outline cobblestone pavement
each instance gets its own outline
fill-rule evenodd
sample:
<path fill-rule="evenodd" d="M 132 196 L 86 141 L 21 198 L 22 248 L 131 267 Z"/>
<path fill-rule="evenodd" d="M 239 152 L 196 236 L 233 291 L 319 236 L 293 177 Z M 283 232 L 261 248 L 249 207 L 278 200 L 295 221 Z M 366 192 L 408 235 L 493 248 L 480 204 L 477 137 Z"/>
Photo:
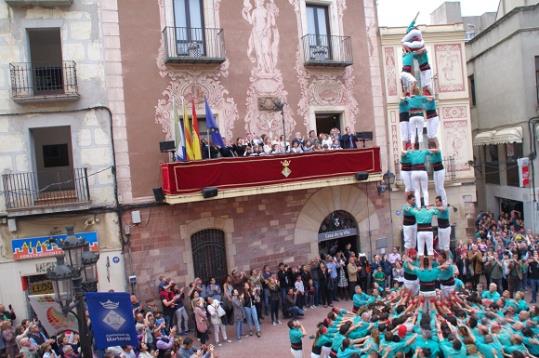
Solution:
<path fill-rule="evenodd" d="M 219 358 L 286 358 L 291 357 L 290 347 L 288 335 L 287 320 L 281 320 L 282 325 L 273 326 L 269 317 L 262 321 L 262 335 L 259 339 L 256 335 L 242 337 L 241 342 L 236 341 L 234 331 L 232 326 L 227 326 L 227 335 L 234 343 L 225 343 L 220 347 L 216 347 Z M 329 313 L 329 308 L 318 307 L 314 309 L 307 309 L 304 318 L 300 320 L 307 331 L 307 335 L 303 341 L 304 358 L 309 358 L 313 341 L 308 337 L 315 334 L 316 324 L 322 320 Z M 351 310 L 352 303 L 349 299 L 348 301 L 343 301 L 335 302 L 335 307 L 343 307 Z M 248 327 L 244 325 L 244 333 L 248 332 Z M 211 335 L 210 343 L 213 343 L 213 335 Z"/>

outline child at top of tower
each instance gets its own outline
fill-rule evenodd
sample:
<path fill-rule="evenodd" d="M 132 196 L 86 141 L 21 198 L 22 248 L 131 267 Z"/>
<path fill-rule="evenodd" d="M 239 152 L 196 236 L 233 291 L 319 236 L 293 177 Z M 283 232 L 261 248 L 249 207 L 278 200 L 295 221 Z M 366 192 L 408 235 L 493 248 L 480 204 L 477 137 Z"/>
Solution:
<path fill-rule="evenodd" d="M 402 39 L 401 42 L 406 51 L 416 51 L 420 50 L 424 48 L 424 42 L 423 38 L 422 33 L 415 24 L 415 18 L 410 24 L 407 29 L 406 33 Z"/>

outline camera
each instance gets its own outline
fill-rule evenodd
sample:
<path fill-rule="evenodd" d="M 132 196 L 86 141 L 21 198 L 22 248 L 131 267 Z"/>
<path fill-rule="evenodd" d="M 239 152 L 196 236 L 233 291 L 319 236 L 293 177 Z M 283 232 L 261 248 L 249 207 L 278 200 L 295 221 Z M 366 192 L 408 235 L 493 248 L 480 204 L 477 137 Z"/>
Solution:
<path fill-rule="evenodd" d="M 137 283 L 137 276 L 135 275 L 130 275 L 128 278 L 129 283 L 133 285 Z"/>

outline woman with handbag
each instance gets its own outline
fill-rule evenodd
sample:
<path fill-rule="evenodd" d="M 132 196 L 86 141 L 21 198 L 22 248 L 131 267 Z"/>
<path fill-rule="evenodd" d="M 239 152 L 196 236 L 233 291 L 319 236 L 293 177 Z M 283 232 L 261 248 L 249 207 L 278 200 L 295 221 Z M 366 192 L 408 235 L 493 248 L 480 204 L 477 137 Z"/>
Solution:
<path fill-rule="evenodd" d="M 204 299 L 198 297 L 194 311 L 196 327 L 201 344 L 205 344 L 208 339 L 208 322 L 206 312 Z"/>
<path fill-rule="evenodd" d="M 222 319 L 226 314 L 225 310 L 221 307 L 220 302 L 216 299 L 208 298 L 209 305 L 208 306 L 208 312 L 210 315 L 210 321 L 213 327 L 213 330 L 215 342 L 218 346 L 222 345 L 219 338 L 219 332 L 221 332 L 224 341 L 231 343 L 232 341 L 228 339 L 225 326 L 222 321 Z"/>

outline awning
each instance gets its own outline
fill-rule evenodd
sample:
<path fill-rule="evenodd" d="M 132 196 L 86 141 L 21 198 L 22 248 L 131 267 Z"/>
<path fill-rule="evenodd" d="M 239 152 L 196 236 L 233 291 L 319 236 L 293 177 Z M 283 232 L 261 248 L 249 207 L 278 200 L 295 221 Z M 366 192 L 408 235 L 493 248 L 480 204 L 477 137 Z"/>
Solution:
<path fill-rule="evenodd" d="M 492 144 L 516 143 L 522 143 L 522 129 L 519 125 L 518 127 L 513 127 L 497 130 L 492 141 Z"/>
<path fill-rule="evenodd" d="M 478 146 L 483 145 L 487 145 L 491 144 L 493 139 L 496 132 L 495 130 L 490 130 L 492 131 L 484 131 L 477 134 L 472 144 Z"/>

